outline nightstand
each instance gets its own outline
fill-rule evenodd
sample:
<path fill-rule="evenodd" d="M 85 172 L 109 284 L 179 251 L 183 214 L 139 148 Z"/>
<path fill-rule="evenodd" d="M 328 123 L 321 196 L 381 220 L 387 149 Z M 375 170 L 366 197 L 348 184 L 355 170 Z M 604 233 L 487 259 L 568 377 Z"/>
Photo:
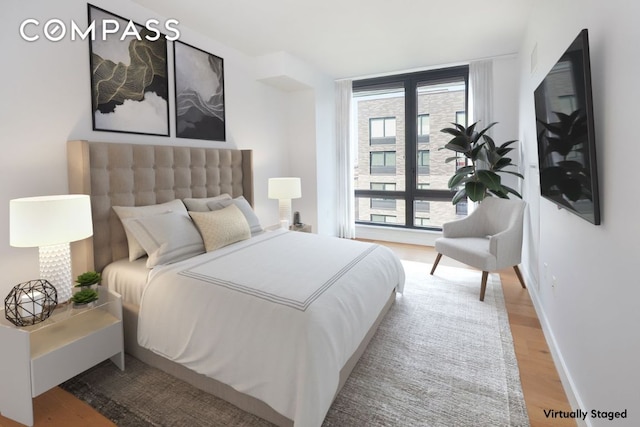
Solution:
<path fill-rule="evenodd" d="M 312 226 L 309 224 L 302 224 L 300 225 L 292 225 L 288 228 L 292 231 L 297 231 L 301 232 L 312 233 Z"/>
<path fill-rule="evenodd" d="M 0 310 L 0 344 L 2 359 L 0 366 L 0 413 L 4 416 L 30 426 L 34 424 L 32 398 L 37 396 L 99 363 L 110 358 L 120 369 L 124 371 L 124 354 L 122 312 L 122 303 L 120 295 L 105 288 L 99 287 L 99 298 L 91 308 L 74 308 L 71 302 L 55 309 L 47 320 L 32 326 L 18 327 L 6 320 L 4 310 Z"/>

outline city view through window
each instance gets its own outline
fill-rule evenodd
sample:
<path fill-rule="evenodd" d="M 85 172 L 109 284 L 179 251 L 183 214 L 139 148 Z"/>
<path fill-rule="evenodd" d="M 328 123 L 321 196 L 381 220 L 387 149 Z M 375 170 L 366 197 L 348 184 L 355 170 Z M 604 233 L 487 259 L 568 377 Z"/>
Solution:
<path fill-rule="evenodd" d="M 382 84 L 354 85 L 353 98 L 356 124 L 357 156 L 354 173 L 355 203 L 356 221 L 362 223 L 438 229 L 445 222 L 467 216 L 466 203 L 451 204 L 452 193 L 446 185 L 456 168 L 465 165 L 464 157 L 448 162 L 444 160 L 456 155 L 452 151 L 440 148 L 448 142 L 451 136 L 439 131 L 455 123 L 466 124 L 466 68 L 461 75 L 443 78 L 441 72 L 436 79 L 428 79 L 429 73 L 417 76 L 410 75 L 395 82 L 387 80 Z"/>

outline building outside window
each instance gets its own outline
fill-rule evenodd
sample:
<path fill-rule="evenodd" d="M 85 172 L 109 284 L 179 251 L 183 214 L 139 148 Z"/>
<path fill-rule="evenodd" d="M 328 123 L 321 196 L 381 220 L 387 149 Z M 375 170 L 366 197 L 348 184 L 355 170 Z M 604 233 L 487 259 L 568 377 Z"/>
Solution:
<path fill-rule="evenodd" d="M 418 158 L 417 162 L 419 174 L 422 175 L 429 175 L 430 159 L 430 150 L 418 150 Z"/>
<path fill-rule="evenodd" d="M 371 222 L 378 223 L 388 224 L 391 223 L 396 223 L 396 216 L 391 215 L 371 214 L 370 219 L 371 217 Z"/>
<path fill-rule="evenodd" d="M 422 114 L 418 116 L 418 131 L 417 129 L 418 141 L 420 143 L 428 143 L 430 138 L 430 125 L 429 114 Z"/>
<path fill-rule="evenodd" d="M 446 186 L 457 165 L 444 162 L 452 153 L 447 150 L 438 150 L 450 140 L 450 135 L 442 133 L 440 129 L 451 126 L 452 121 L 466 123 L 468 67 L 459 67 L 362 80 L 353 82 L 353 98 L 356 112 L 354 116 L 357 145 L 357 160 L 354 171 L 356 221 L 360 223 L 400 227 L 440 229 L 443 223 L 462 217 L 463 210 L 450 204 L 454 193 Z M 393 151 L 389 149 L 388 143 L 394 144 Z"/>
<path fill-rule="evenodd" d="M 396 174 L 396 151 L 378 151 L 376 152 L 370 152 L 370 172 L 372 175 L 377 174 Z"/>
<path fill-rule="evenodd" d="M 373 118 L 369 119 L 370 145 L 379 144 L 396 144 L 396 121 L 395 117 L 386 117 L 384 118 Z"/>

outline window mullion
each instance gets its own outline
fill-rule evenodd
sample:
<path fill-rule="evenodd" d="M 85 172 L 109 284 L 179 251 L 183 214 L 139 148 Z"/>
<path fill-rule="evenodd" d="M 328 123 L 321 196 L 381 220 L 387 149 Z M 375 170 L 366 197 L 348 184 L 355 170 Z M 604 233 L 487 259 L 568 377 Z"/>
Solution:
<path fill-rule="evenodd" d="M 416 173 L 417 157 L 417 104 L 416 89 L 417 83 L 414 79 L 406 78 L 405 81 L 405 179 L 405 202 L 406 206 L 405 224 L 410 227 L 414 225 L 414 207 L 415 191 L 417 179 Z"/>

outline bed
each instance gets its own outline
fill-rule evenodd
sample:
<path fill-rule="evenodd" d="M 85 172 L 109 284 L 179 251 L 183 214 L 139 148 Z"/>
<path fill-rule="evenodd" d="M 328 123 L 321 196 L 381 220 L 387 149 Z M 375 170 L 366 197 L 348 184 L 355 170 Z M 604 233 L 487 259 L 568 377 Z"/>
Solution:
<path fill-rule="evenodd" d="M 72 246 L 74 274 L 93 269 L 103 272 L 103 283 L 123 296 L 126 351 L 136 357 L 279 426 L 318 426 L 388 310 L 404 283 L 404 273 L 398 259 L 386 248 L 371 244 L 284 230 L 262 231 L 251 226 L 251 234 L 220 247 L 211 246 L 206 232 L 200 229 L 206 250 L 148 267 L 155 255 L 130 260 L 132 251 L 122 222 L 127 223 L 127 233 L 133 228 L 115 212 L 118 208 L 163 206 L 183 199 L 223 197 L 253 203 L 252 153 L 248 150 L 217 149 L 74 141 L 68 142 L 69 192 L 91 195 L 95 236 Z M 178 221 L 179 214 L 172 210 L 153 216 L 159 230 L 167 229 L 165 221 Z"/>

